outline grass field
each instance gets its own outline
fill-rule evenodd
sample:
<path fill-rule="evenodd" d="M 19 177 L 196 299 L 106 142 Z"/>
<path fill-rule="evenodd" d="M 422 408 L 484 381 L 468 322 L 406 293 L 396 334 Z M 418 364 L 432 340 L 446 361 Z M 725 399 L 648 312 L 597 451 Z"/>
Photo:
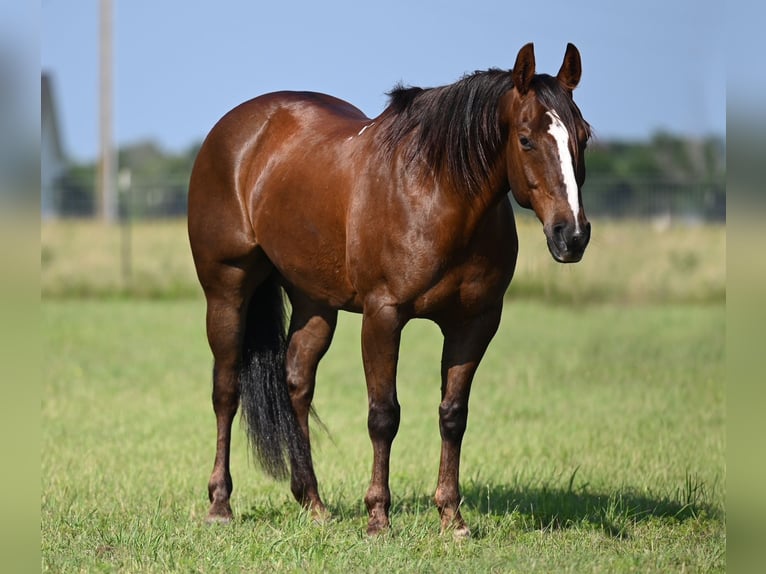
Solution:
<path fill-rule="evenodd" d="M 76 299 L 71 284 L 80 272 L 66 271 L 65 244 L 49 235 L 77 231 L 43 229 L 43 345 L 41 550 L 43 571 L 208 572 L 721 572 L 725 570 L 724 309 L 720 271 L 704 257 L 721 257 L 715 239 L 707 240 L 715 249 L 699 249 L 702 236 L 722 239 L 722 230 L 696 230 L 703 235 L 665 247 L 659 263 L 715 278 L 704 292 L 681 276 L 623 275 L 627 263 L 609 273 L 598 258 L 610 244 L 597 236 L 587 257 L 602 276 L 584 278 L 574 266 L 564 270 L 575 290 L 552 294 L 560 302 L 588 300 L 588 289 L 602 285 L 602 296 L 621 286 L 612 299 L 644 304 L 543 305 L 530 296 L 507 303 L 501 328 L 479 371 L 473 394 L 462 464 L 464 511 L 474 537 L 459 544 L 439 534 L 438 516 L 431 502 L 438 463 L 439 335 L 430 323 L 414 322 L 405 329 L 399 375 L 402 422 L 392 456 L 392 533 L 377 540 L 365 537 L 364 497 L 372 457 L 366 431 L 366 400 L 359 349 L 359 317 L 343 315 L 331 350 L 321 365 L 315 405 L 330 433 L 316 435 L 315 454 L 320 489 L 336 520 L 324 526 L 314 526 L 292 501 L 287 484 L 272 482 L 252 466 L 243 432 L 234 433 L 233 460 L 235 521 L 227 527 L 204 527 L 207 479 L 212 466 L 215 430 L 210 400 L 211 361 L 203 330 L 204 305 L 197 296 L 178 300 Z M 188 265 L 157 246 L 168 272 L 188 273 Z M 624 286 L 634 281 L 655 292 L 640 296 Z M 154 292 L 184 291 L 185 277 Z M 80 281 L 83 292 L 98 291 L 97 282 Z M 79 263 L 97 279 L 95 262 Z M 155 276 L 146 263 L 134 276 Z M 642 254 L 651 248 L 640 242 L 630 245 Z M 654 304 L 665 288 L 666 304 Z"/>
<path fill-rule="evenodd" d="M 541 225 L 528 216 L 518 218 L 520 252 L 516 275 L 510 291 L 511 297 L 566 303 L 614 302 L 619 303 L 724 302 L 726 285 L 725 228 L 721 225 L 659 227 L 642 221 L 593 220 L 593 237 L 583 261 L 574 266 L 559 265 L 553 261 L 546 247 Z M 201 295 L 192 264 L 184 221 L 143 222 L 133 225 L 127 234 L 120 226 L 105 226 L 97 222 L 73 221 L 47 222 L 41 227 L 41 290 L 44 297 L 123 296 L 158 298 L 196 297 Z"/>

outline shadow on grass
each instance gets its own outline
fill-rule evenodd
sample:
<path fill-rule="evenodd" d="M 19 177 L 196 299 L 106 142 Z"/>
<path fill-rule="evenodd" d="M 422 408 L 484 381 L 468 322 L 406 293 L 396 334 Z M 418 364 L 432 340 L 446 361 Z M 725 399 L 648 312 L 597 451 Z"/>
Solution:
<path fill-rule="evenodd" d="M 704 517 L 723 521 L 723 509 L 709 502 L 710 497 L 706 485 L 694 476 L 688 474 L 684 483 L 671 494 L 658 496 L 627 487 L 609 493 L 589 491 L 587 485 L 574 488 L 575 471 L 565 486 L 539 485 L 505 485 L 470 481 L 462 486 L 463 506 L 466 511 L 497 520 L 511 520 L 515 528 L 528 531 L 536 530 L 551 531 L 587 525 L 599 528 L 612 537 L 624 539 L 629 537 L 629 528 L 638 524 L 655 519 L 679 523 Z M 395 521 L 397 515 L 420 515 L 432 513 L 437 520 L 432 494 L 408 494 L 398 497 L 394 492 L 391 513 Z M 288 516 L 294 516 L 298 506 L 291 500 L 281 503 L 252 508 L 241 516 L 243 520 L 278 522 Z M 367 513 L 361 498 L 352 500 L 341 497 L 329 505 L 334 520 L 363 520 Z M 474 537 L 482 538 L 487 525 L 473 531 Z M 307 513 L 304 517 L 310 523 L 310 518 Z"/>
<path fill-rule="evenodd" d="M 589 524 L 600 528 L 609 535 L 619 538 L 628 538 L 630 527 L 642 522 L 654 519 L 682 522 L 705 516 L 716 519 L 722 518 L 720 510 L 707 502 L 705 485 L 688 476 L 685 484 L 672 496 L 655 496 L 628 488 L 623 488 L 611 493 L 590 492 L 585 488 L 558 487 L 542 486 L 532 488 L 492 484 L 482 485 L 472 483 L 463 488 L 463 504 L 469 509 L 482 515 L 498 517 L 513 515 L 524 530 L 546 530 L 565 529 L 584 524 Z"/>

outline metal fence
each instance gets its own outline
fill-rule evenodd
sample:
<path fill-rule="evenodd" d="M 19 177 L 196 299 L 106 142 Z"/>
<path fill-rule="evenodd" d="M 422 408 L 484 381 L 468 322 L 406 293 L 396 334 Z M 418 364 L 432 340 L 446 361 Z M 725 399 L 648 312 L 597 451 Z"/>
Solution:
<path fill-rule="evenodd" d="M 185 217 L 187 206 L 188 180 L 169 181 L 169 180 L 136 184 L 119 190 L 117 206 L 118 218 L 149 219 Z M 52 213 L 61 218 L 84 218 L 95 217 L 98 212 L 98 202 L 94 181 L 69 176 L 60 179 L 51 189 L 43 189 L 42 193 L 48 195 Z"/>
<path fill-rule="evenodd" d="M 606 216 L 616 218 L 626 217 L 641 218 L 670 217 L 680 219 L 724 222 L 726 217 L 726 194 L 725 181 L 689 182 L 685 183 L 671 182 L 664 180 L 649 179 L 633 181 L 597 181 L 585 184 L 583 194 L 586 212 L 590 215 Z"/>

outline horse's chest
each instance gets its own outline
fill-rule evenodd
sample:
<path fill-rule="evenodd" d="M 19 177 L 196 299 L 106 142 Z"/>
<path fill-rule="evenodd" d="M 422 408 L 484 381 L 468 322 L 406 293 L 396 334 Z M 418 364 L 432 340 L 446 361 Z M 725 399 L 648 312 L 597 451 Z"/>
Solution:
<path fill-rule="evenodd" d="M 411 309 L 416 316 L 433 316 L 448 308 L 460 309 L 470 314 L 496 302 L 505 292 L 514 271 L 517 249 L 517 237 L 510 207 L 503 201 L 470 225 L 465 224 L 466 210 L 425 210 L 422 205 L 402 207 L 393 202 L 379 211 L 379 217 L 364 219 L 364 225 L 356 225 L 347 235 L 349 273 L 360 299 L 365 300 L 368 295 L 387 298 L 393 304 Z"/>

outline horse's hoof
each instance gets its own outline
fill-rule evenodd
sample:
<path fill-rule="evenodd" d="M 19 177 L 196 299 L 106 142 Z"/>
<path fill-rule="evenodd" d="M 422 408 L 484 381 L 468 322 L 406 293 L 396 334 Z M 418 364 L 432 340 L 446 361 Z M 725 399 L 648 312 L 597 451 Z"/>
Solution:
<path fill-rule="evenodd" d="M 442 525 L 441 531 L 441 535 L 452 534 L 453 540 L 457 542 L 471 538 L 471 533 L 469 527 L 462 521 L 458 523 L 452 522 L 447 525 Z"/>
<path fill-rule="evenodd" d="M 225 525 L 229 524 L 232 520 L 232 516 L 211 515 L 209 514 L 205 519 L 205 524 L 210 525 L 220 524 Z"/>
<path fill-rule="evenodd" d="M 390 523 L 382 523 L 377 521 L 373 522 L 372 521 L 368 523 L 367 530 L 367 535 L 371 537 L 378 537 L 386 534 L 390 532 Z"/>
<path fill-rule="evenodd" d="M 313 524 L 318 525 L 324 525 L 332 522 L 332 514 L 324 507 L 319 508 L 313 508 L 309 510 L 311 520 Z"/>
<path fill-rule="evenodd" d="M 205 519 L 205 523 L 209 525 L 214 524 L 229 524 L 233 518 L 233 514 L 229 505 L 227 504 L 214 504 L 210 508 L 206 518 Z"/>
<path fill-rule="evenodd" d="M 452 535 L 454 540 L 458 542 L 471 538 L 471 533 L 469 528 L 465 525 L 462 525 L 453 529 Z"/>

